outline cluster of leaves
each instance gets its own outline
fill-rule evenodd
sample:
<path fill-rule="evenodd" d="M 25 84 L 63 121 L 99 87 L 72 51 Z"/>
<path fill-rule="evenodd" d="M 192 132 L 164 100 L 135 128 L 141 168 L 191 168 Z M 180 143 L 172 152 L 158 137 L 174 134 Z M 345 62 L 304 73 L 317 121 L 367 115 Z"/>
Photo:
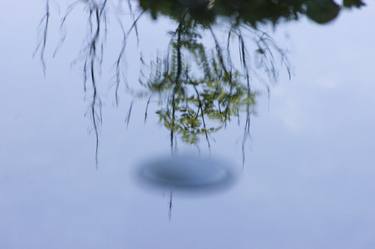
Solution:
<path fill-rule="evenodd" d="M 171 133 L 171 146 L 176 135 L 180 135 L 183 141 L 192 144 L 196 144 L 200 136 L 204 136 L 210 147 L 209 134 L 217 131 L 223 127 L 234 117 L 239 117 L 242 110 L 255 104 L 255 93 L 250 90 L 243 73 L 236 69 L 229 67 L 229 63 L 218 49 L 207 49 L 202 40 L 197 23 L 190 18 L 183 18 L 176 31 L 170 33 L 172 37 L 166 58 L 154 61 L 150 76 L 146 84 L 151 92 L 160 96 L 161 107 L 157 112 L 162 123 Z"/>

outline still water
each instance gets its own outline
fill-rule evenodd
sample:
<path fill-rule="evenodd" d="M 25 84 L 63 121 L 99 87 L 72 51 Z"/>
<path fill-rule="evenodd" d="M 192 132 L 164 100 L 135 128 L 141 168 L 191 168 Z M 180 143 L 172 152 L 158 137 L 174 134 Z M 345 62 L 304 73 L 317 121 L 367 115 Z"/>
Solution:
<path fill-rule="evenodd" d="M 375 20 L 375 8 L 371 1 L 359 9 L 360 1 L 290 1 L 284 4 L 273 1 L 169 1 L 106 1 L 97 5 L 92 1 L 18 1 L 2 0 L 0 6 L 3 11 L 0 17 L 0 81 L 2 86 L 0 100 L 0 249 L 57 248 L 201 249 L 240 248 L 246 249 L 301 248 L 317 248 L 370 249 L 375 247 L 374 157 L 375 135 L 373 128 L 375 124 L 373 64 L 375 37 L 372 26 Z M 199 191 L 209 184 L 214 191 Z"/>

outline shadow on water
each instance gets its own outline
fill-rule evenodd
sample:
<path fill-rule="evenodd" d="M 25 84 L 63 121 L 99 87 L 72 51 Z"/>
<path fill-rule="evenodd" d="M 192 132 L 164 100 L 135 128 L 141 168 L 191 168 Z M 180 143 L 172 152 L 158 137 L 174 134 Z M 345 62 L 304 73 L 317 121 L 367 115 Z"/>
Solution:
<path fill-rule="evenodd" d="M 134 178 L 139 185 L 150 190 L 159 190 L 175 192 L 186 196 L 213 193 L 229 188 L 237 181 L 240 170 L 224 160 L 215 159 L 207 157 L 198 156 L 189 154 L 184 155 L 166 156 L 145 161 L 139 165 L 134 171 Z"/>
<path fill-rule="evenodd" d="M 212 135 L 223 129 L 231 122 L 236 121 L 243 128 L 242 151 L 242 160 L 244 165 L 245 161 L 246 143 L 250 136 L 251 117 L 254 113 L 257 97 L 263 92 L 269 94 L 271 84 L 277 81 L 283 69 L 290 78 L 291 67 L 286 50 L 278 46 L 270 33 L 262 30 L 267 27 L 275 28 L 284 23 L 298 20 L 305 17 L 318 24 L 326 24 L 334 20 L 344 10 L 350 8 L 359 8 L 365 4 L 360 0 L 345 0 L 340 4 L 332 0 L 299 0 L 281 1 L 265 0 L 259 1 L 243 0 L 193 0 L 163 1 L 159 0 L 119 1 L 127 4 L 128 17 L 117 16 L 113 1 L 77 0 L 68 5 L 60 21 L 58 30 L 61 34 L 61 39 L 52 56 L 57 54 L 66 37 L 67 20 L 76 9 L 86 15 L 88 22 L 88 35 L 76 62 L 81 62 L 85 94 L 90 95 L 89 113 L 96 139 L 96 160 L 98 164 L 99 130 L 102 120 L 101 95 L 98 89 L 99 78 L 106 50 L 105 46 L 111 26 L 108 21 L 110 17 L 117 20 L 118 29 L 121 33 L 121 47 L 114 61 L 115 103 L 119 105 L 121 88 L 126 89 L 130 99 L 143 98 L 146 104 L 145 121 L 149 118 L 149 105 L 155 105 L 157 118 L 169 133 L 172 156 L 177 153 L 177 140 L 199 147 L 202 138 L 210 151 L 212 146 Z M 235 174 L 228 167 L 207 159 L 172 157 L 148 162 L 138 169 L 137 177 L 144 185 L 164 188 L 171 192 L 169 205 L 172 210 L 172 191 L 181 190 L 188 192 L 223 189 L 235 182 Z M 141 27 L 138 22 L 147 15 L 156 20 L 162 16 L 173 20 L 175 26 L 168 34 L 170 38 L 164 54 L 154 59 L 145 58 L 139 53 L 141 68 L 139 79 L 140 90 L 134 90 L 134 84 L 127 83 L 124 63 L 128 42 L 133 37 L 139 44 Z M 48 34 L 53 31 L 49 21 L 54 16 L 51 10 L 52 1 L 47 0 L 44 15 L 40 23 L 40 39 L 34 54 L 39 56 L 45 72 L 46 45 L 48 41 Z M 130 120 L 134 102 L 132 101 L 127 114 L 127 124 Z M 204 167 L 214 164 L 214 168 Z M 263 86 L 255 88 L 256 84 Z"/>
<path fill-rule="evenodd" d="M 168 204 L 169 210 L 169 218 L 172 218 L 173 200 L 174 196 L 183 197 L 195 197 L 211 195 L 228 190 L 235 185 L 239 178 L 240 168 L 236 167 L 225 160 L 216 158 L 199 156 L 191 154 L 167 156 L 145 160 L 136 167 L 133 171 L 133 178 L 136 184 L 145 190 L 158 193 L 159 192 L 169 193 L 169 200 Z"/>

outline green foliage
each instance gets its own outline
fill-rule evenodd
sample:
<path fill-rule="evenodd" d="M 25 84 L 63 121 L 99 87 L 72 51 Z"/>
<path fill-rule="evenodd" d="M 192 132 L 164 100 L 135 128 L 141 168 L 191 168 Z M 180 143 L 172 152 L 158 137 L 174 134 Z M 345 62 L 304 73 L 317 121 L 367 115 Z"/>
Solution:
<path fill-rule="evenodd" d="M 157 113 L 160 120 L 167 129 L 171 131 L 172 135 L 178 134 L 184 142 L 194 144 L 198 142 L 200 136 L 205 136 L 208 141 L 208 135 L 219 130 L 234 117 L 240 116 L 241 109 L 255 105 L 256 94 L 249 89 L 244 73 L 232 67 L 229 71 L 229 62 L 223 56 L 220 50 L 206 48 L 199 33 L 199 26 L 196 22 L 192 22 L 188 19 L 183 19 L 175 32 L 170 32 L 172 37 L 166 59 L 156 59 L 153 64 L 153 69 L 147 85 L 152 94 L 161 96 L 160 103 L 162 103 Z"/>

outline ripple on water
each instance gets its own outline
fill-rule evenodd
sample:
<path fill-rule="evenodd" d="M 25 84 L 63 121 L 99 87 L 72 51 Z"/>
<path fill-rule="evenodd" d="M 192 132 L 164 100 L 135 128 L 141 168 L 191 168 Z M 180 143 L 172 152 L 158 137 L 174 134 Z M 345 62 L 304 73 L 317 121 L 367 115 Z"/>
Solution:
<path fill-rule="evenodd" d="M 138 183 L 149 189 L 159 189 L 176 192 L 191 193 L 209 193 L 222 191 L 227 189 L 234 185 L 238 178 L 238 170 L 232 165 L 226 161 L 213 158 L 196 156 L 194 155 L 177 155 L 175 156 L 168 156 L 151 159 L 144 162 L 138 166 L 135 172 L 135 177 Z"/>

